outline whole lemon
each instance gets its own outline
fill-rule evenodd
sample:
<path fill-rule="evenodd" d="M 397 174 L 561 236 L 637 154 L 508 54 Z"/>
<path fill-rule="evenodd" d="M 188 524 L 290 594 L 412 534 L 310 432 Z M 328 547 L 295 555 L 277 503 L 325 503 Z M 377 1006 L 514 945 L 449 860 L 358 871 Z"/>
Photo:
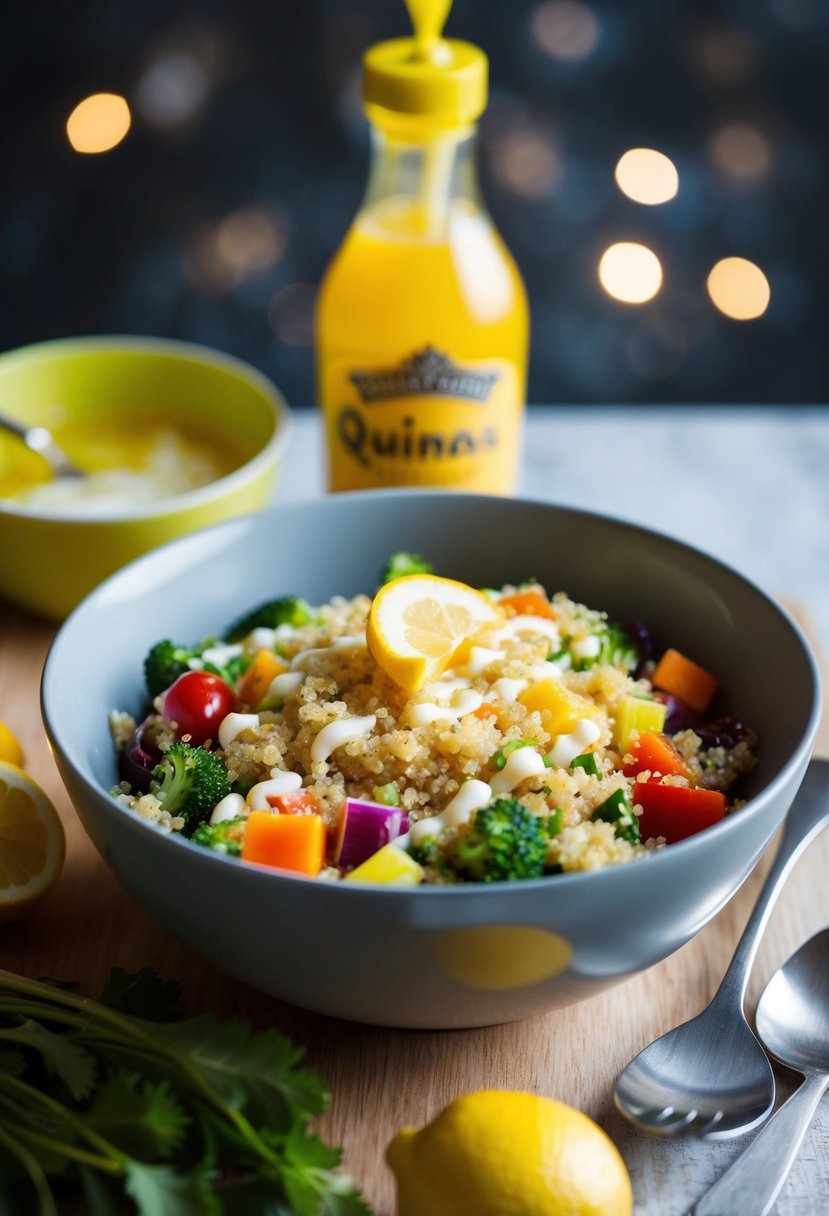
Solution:
<path fill-rule="evenodd" d="M 526 1092 L 480 1091 L 457 1098 L 422 1129 L 403 1128 L 389 1145 L 386 1156 L 397 1180 L 399 1216 L 589 1216 L 632 1216 L 632 1189 L 627 1169 L 613 1142 L 587 1115 L 565 1104 Z"/>
<path fill-rule="evenodd" d="M 0 760 L 10 763 L 22 768 L 24 759 L 21 745 L 11 729 L 0 719 Z"/>

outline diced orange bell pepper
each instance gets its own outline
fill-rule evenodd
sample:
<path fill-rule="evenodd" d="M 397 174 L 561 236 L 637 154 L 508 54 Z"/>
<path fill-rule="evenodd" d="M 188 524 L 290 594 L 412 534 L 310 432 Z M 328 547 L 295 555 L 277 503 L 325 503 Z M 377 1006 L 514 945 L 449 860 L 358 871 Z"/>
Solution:
<path fill-rule="evenodd" d="M 241 701 L 250 706 L 256 706 L 263 700 L 274 678 L 288 670 L 287 665 L 283 662 L 272 652 L 262 648 L 256 654 L 251 665 L 245 674 L 239 689 L 239 697 Z"/>
<path fill-rule="evenodd" d="M 536 711 L 540 713 L 544 729 L 554 736 L 571 732 L 580 720 L 594 718 L 598 712 L 594 702 L 567 689 L 555 679 L 543 678 L 530 686 L 518 697 L 518 701 L 530 712 Z"/>
<path fill-rule="evenodd" d="M 705 711 L 718 686 L 718 681 L 712 674 L 676 650 L 668 649 L 658 663 L 651 677 L 652 686 L 676 697 L 696 711 L 700 713 Z"/>
<path fill-rule="evenodd" d="M 320 810 L 319 802 L 313 792 L 305 789 L 300 789 L 286 794 L 266 797 L 266 801 L 280 814 L 304 815 L 319 814 Z"/>
<path fill-rule="evenodd" d="M 531 590 L 504 597 L 498 601 L 499 606 L 506 611 L 512 610 L 515 615 L 530 615 L 542 617 L 548 619 L 555 620 L 557 616 L 554 608 L 541 592 Z"/>
<path fill-rule="evenodd" d="M 628 746 L 628 750 L 633 757 L 633 762 L 624 766 L 623 771 L 626 776 L 635 776 L 642 772 L 646 771 L 663 776 L 674 775 L 689 777 L 691 772 L 685 760 L 668 737 L 661 732 L 653 731 L 644 731 Z"/>
<path fill-rule="evenodd" d="M 325 828 L 321 815 L 278 814 L 264 811 L 252 811 L 248 817 L 246 832 L 241 855 L 243 860 L 283 869 L 311 876 L 318 875 L 323 865 L 325 842 Z"/>
<path fill-rule="evenodd" d="M 662 784 L 656 781 L 633 782 L 632 792 L 633 802 L 641 808 L 639 820 L 640 835 L 642 840 L 662 836 L 669 845 L 704 830 L 723 819 L 727 806 L 726 795 L 719 791 Z"/>

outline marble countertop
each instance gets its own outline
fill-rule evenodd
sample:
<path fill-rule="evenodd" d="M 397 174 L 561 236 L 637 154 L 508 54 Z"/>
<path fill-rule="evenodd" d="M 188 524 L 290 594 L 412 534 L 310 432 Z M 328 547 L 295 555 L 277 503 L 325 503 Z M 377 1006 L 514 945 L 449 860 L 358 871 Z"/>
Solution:
<path fill-rule="evenodd" d="M 824 653 L 829 655 L 829 407 L 728 407 L 534 406 L 527 412 L 520 495 L 617 515 L 671 534 L 723 560 L 775 597 L 803 601 L 814 618 Z M 276 495 L 277 502 L 313 497 L 324 491 L 322 432 L 317 411 L 294 410 L 294 432 Z"/>

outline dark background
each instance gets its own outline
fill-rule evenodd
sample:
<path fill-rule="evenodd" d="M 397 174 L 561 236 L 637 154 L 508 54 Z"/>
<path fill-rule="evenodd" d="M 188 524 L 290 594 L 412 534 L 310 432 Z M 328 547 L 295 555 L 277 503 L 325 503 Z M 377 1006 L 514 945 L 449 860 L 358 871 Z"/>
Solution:
<path fill-rule="evenodd" d="M 480 169 L 485 198 L 528 283 L 533 318 L 531 402 L 822 402 L 827 400 L 827 115 L 829 111 L 829 3 L 825 0 L 602 0 L 457 0 L 446 31 L 482 44 L 491 57 L 491 101 L 481 126 Z M 359 98 L 359 53 L 375 39 L 405 33 L 409 24 L 402 0 L 224 0 L 77 0 L 73 3 L 16 4 L 5 12 L 0 61 L 3 98 L 0 140 L 0 349 L 55 336 L 97 332 L 154 333 L 211 344 L 247 359 L 275 378 L 294 406 L 314 401 L 312 319 L 316 285 L 361 200 L 369 146 Z M 660 255 L 666 282 L 653 302 L 635 307 L 614 302 L 598 284 L 595 269 L 604 247 L 617 240 L 642 241 Z M 66 141 L 65 118 L 84 95 L 100 91 L 121 92 L 129 101 L 134 123 L 124 142 L 106 155 L 79 156 Z M 713 263 L 729 254 L 747 257 L 762 267 L 772 287 L 769 310 L 755 322 L 732 322 L 714 309 L 704 286 Z M 662 207 L 644 207 L 621 195 L 612 174 L 620 153 L 634 146 L 655 147 L 671 157 L 680 171 L 680 194 Z"/>

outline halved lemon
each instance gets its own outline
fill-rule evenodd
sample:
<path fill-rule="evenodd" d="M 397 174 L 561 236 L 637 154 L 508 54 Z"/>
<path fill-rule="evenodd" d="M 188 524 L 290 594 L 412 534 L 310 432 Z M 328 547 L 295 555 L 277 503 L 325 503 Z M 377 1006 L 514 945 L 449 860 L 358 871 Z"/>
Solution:
<path fill-rule="evenodd" d="M 0 719 L 0 761 L 9 762 L 19 767 L 23 766 L 23 752 L 20 742 L 7 724 Z"/>
<path fill-rule="evenodd" d="M 416 692 L 427 681 L 438 677 L 450 664 L 459 647 L 503 619 L 503 612 L 481 592 L 460 582 L 432 575 L 410 575 L 394 580 L 382 587 L 374 598 L 369 614 L 366 633 L 369 650 L 375 660 L 398 686 L 409 692 Z"/>
<path fill-rule="evenodd" d="M 10 920 L 51 887 L 59 875 L 65 857 L 65 837 L 60 819 L 53 805 L 33 779 L 14 764 L 0 761 L 0 922 Z"/>

